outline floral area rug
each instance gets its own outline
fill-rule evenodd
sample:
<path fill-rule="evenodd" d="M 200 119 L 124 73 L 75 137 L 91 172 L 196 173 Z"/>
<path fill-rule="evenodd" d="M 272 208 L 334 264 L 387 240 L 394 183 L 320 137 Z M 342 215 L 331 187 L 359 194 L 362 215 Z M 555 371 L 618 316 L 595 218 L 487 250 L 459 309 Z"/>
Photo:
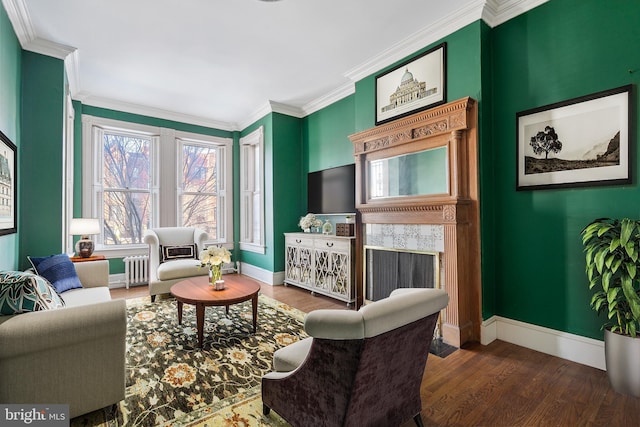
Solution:
<path fill-rule="evenodd" d="M 194 306 L 184 304 L 183 324 L 178 326 L 176 300 L 167 299 L 152 303 L 146 298 L 128 301 L 128 311 L 126 370 L 126 397 L 117 407 L 101 410 L 72 419 L 71 426 L 200 426 L 279 426 L 287 424 L 272 411 L 268 417 L 263 416 L 260 395 L 260 378 L 272 370 L 273 353 L 280 348 L 306 337 L 303 328 L 304 313 L 260 294 L 258 309 L 258 326 L 255 335 L 252 329 L 251 301 L 231 306 L 227 317 L 224 307 L 206 307 L 203 349 L 198 349 Z"/>

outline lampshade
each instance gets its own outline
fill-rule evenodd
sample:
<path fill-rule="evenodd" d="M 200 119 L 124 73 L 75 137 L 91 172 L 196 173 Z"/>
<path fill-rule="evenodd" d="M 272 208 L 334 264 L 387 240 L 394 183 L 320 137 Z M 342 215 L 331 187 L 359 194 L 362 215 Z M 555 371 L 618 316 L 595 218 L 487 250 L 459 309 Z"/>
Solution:
<path fill-rule="evenodd" d="M 75 247 L 77 255 L 84 258 L 88 258 L 93 254 L 94 246 L 93 242 L 89 237 L 89 235 L 100 234 L 100 224 L 98 219 L 90 218 L 71 218 L 69 234 L 73 235 L 78 235 L 82 236 L 80 240 L 77 241 Z"/>
<path fill-rule="evenodd" d="M 70 224 L 70 228 L 69 233 L 72 235 L 78 235 L 85 236 L 99 234 L 100 232 L 100 227 L 99 220 L 94 218 L 72 218 Z"/>

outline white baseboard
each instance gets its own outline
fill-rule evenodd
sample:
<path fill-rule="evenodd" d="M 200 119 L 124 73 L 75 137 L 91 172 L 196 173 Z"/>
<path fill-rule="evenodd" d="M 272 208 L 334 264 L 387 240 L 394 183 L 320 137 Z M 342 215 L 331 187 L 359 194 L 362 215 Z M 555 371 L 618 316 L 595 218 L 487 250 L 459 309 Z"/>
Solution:
<path fill-rule="evenodd" d="M 240 268 L 241 274 L 245 275 L 270 285 L 282 285 L 284 282 L 284 272 L 272 272 L 250 264 L 245 263 L 241 263 Z"/>
<path fill-rule="evenodd" d="M 597 340 L 530 324 L 498 316 L 494 316 L 482 322 L 481 329 L 481 344 L 486 345 L 497 339 L 578 363 L 605 370 L 604 342 Z"/>
<path fill-rule="evenodd" d="M 124 288 L 126 285 L 125 274 L 123 273 L 119 273 L 121 274 L 110 274 L 109 277 L 109 288 L 111 289 L 120 288 Z"/>

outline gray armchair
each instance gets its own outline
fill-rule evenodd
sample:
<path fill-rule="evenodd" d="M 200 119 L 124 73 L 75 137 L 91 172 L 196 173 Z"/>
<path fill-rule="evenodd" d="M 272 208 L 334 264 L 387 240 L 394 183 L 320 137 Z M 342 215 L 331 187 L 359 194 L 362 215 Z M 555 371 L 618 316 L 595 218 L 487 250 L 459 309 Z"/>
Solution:
<path fill-rule="evenodd" d="M 274 371 L 262 378 L 263 413 L 267 416 L 272 409 L 294 426 L 397 426 L 413 418 L 418 426 L 422 426 L 420 388 L 433 335 L 440 311 L 448 304 L 449 297 L 443 290 L 429 289 L 397 289 L 387 298 L 362 307 L 359 311 L 335 310 L 315 310 L 305 317 L 305 330 L 311 337 L 279 350 L 274 354 Z"/>
<path fill-rule="evenodd" d="M 204 249 L 204 243 L 208 237 L 207 233 L 201 229 L 190 227 L 163 227 L 147 230 L 144 236 L 144 242 L 149 245 L 149 291 L 153 302 L 156 295 L 169 293 L 172 285 L 186 278 L 208 274 L 208 269 L 199 267 L 198 252 Z M 169 261 L 163 260 L 163 255 L 168 247 L 184 246 L 196 244 L 194 258 L 178 257 Z"/>

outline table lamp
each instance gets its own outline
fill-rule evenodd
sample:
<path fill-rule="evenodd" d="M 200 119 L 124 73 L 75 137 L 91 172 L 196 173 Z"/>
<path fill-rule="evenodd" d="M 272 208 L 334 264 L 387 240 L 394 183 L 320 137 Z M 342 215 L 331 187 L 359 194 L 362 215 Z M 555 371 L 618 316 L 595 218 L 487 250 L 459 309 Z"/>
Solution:
<path fill-rule="evenodd" d="M 100 232 L 100 224 L 98 219 L 92 218 L 72 218 L 70 224 L 70 235 L 80 235 L 81 239 L 77 241 L 75 247 L 76 255 L 85 258 L 91 256 L 94 250 L 94 244 L 89 236 L 101 233 Z"/>

